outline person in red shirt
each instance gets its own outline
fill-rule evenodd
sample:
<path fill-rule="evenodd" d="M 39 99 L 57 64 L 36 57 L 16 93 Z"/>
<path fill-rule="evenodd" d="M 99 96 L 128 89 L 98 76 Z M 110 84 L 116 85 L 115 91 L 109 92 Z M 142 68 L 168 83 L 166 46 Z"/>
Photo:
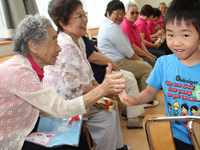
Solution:
<path fill-rule="evenodd" d="M 139 13 L 138 11 L 138 7 L 136 2 L 130 2 L 126 4 L 125 8 L 126 14 L 123 23 L 122 22 L 121 27 L 126 36 L 129 38 L 131 45 L 132 48 L 138 56 L 142 58 L 143 60 L 147 62 L 153 67 L 154 67 L 157 57 L 150 53 L 146 48 L 144 44 L 140 35 L 140 33 L 135 23 L 138 18 Z"/>
<path fill-rule="evenodd" d="M 150 36 L 153 42 L 157 41 L 159 37 L 163 42 L 165 39 L 165 33 L 164 29 L 160 29 L 160 28 L 157 24 L 158 21 L 161 14 L 161 12 L 158 8 L 154 8 L 154 12 L 152 16 L 147 22 L 148 27 L 150 32 Z"/>
<path fill-rule="evenodd" d="M 164 29 L 164 16 L 166 12 L 166 8 L 167 8 L 165 3 L 163 2 L 161 2 L 158 7 L 158 8 L 161 12 L 159 19 L 157 23 L 160 29 Z"/>
<path fill-rule="evenodd" d="M 150 19 L 154 12 L 154 10 L 151 5 L 146 4 L 148 5 L 144 5 L 141 10 L 140 15 L 140 16 L 137 20 L 135 24 L 136 24 L 138 28 L 144 44 L 149 52 L 153 54 L 154 55 L 159 58 L 161 56 L 165 55 L 166 53 L 165 51 L 159 48 L 160 46 L 160 44 L 156 43 L 152 43 L 151 37 L 150 36 L 150 32 L 146 21 L 148 21 Z"/>

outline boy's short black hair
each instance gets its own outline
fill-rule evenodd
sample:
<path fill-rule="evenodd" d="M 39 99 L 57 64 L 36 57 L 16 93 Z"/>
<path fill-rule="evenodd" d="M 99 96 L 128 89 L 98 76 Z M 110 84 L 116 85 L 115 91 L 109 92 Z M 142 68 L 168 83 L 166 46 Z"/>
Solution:
<path fill-rule="evenodd" d="M 167 23 L 171 23 L 173 24 L 176 19 L 176 21 L 177 25 L 181 25 L 181 23 L 182 19 L 185 23 L 187 27 L 188 26 L 192 24 L 196 29 L 200 36 L 200 1 L 198 0 L 173 0 L 170 4 L 168 9 L 165 15 L 164 20 L 164 25 L 166 26 Z"/>
<path fill-rule="evenodd" d="M 124 14 L 125 12 L 125 8 L 123 2 L 122 2 L 119 0 L 114 0 L 110 1 L 107 5 L 106 11 L 105 14 L 106 18 L 107 16 L 107 12 L 109 12 L 109 17 L 111 15 L 114 10 L 124 10 Z"/>
<path fill-rule="evenodd" d="M 154 12 L 152 16 L 152 18 L 159 17 L 160 17 L 161 13 L 161 12 L 158 8 L 154 8 Z"/>
<path fill-rule="evenodd" d="M 145 5 L 141 8 L 140 16 L 141 15 L 149 17 L 152 15 L 153 15 L 154 11 L 153 7 L 150 5 L 147 4 Z"/>

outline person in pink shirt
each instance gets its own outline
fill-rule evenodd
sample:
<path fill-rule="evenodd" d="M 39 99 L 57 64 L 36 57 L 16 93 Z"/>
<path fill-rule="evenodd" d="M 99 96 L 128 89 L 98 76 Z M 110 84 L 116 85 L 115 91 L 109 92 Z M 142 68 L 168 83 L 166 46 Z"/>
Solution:
<path fill-rule="evenodd" d="M 158 8 L 154 8 L 154 12 L 152 16 L 147 22 L 148 27 L 150 32 L 150 36 L 153 42 L 155 42 L 159 37 L 163 42 L 165 39 L 165 33 L 163 29 L 160 29 L 158 25 L 157 24 L 160 14 L 161 16 L 161 12 Z"/>
<path fill-rule="evenodd" d="M 144 44 L 149 52 L 156 56 L 157 57 L 159 57 L 165 55 L 166 53 L 165 51 L 159 48 L 160 46 L 160 44 L 156 43 L 152 43 L 151 37 L 150 36 L 150 32 L 146 21 L 148 21 L 150 19 L 154 12 L 154 8 L 153 10 L 152 6 L 148 5 L 144 5 L 141 10 L 140 15 L 140 16 L 136 22 L 135 24 L 136 24 L 138 28 Z"/>
<path fill-rule="evenodd" d="M 161 46 L 159 48 L 165 51 L 167 55 L 168 54 L 172 54 L 172 51 L 168 48 L 165 37 L 165 33 L 164 29 L 159 29 L 159 26 L 157 24 L 160 14 L 161 16 L 161 12 L 158 8 L 154 8 L 154 12 L 151 18 L 151 19 L 148 20 L 147 23 L 150 33 L 150 36 L 153 42 L 161 41 L 160 45 L 161 43 Z"/>
<path fill-rule="evenodd" d="M 47 117 L 54 117 L 66 119 L 82 114 L 85 114 L 87 109 L 96 103 L 100 98 L 109 94 L 120 93 L 125 87 L 125 79 L 117 79 L 122 77 L 122 73 L 117 75 L 112 75 L 111 73 L 112 67 L 110 63 L 108 67 L 105 80 L 98 86 L 86 94 L 72 99 L 74 100 L 65 99 L 57 94 L 56 91 L 51 88 L 44 88 L 43 83 L 44 72 L 43 68 L 48 65 L 54 65 L 61 51 L 61 49 L 57 42 L 57 34 L 50 21 L 46 18 L 37 14 L 36 16 L 27 15 L 20 23 L 15 31 L 15 35 L 13 39 L 13 50 L 15 54 L 12 58 L 0 64 L 0 139 L 0 149 L 7 150 L 58 150 L 89 150 L 86 135 L 81 133 L 79 145 L 78 147 L 64 145 L 54 148 L 49 148 L 26 141 L 25 139 L 29 134 L 37 131 L 37 128 L 40 121 L 40 116 Z"/>
<path fill-rule="evenodd" d="M 126 4 L 125 9 L 126 14 L 123 23 L 122 22 L 121 27 L 126 36 L 129 38 L 131 45 L 132 48 L 138 56 L 142 58 L 143 60 L 147 62 L 153 67 L 154 67 L 157 57 L 150 53 L 146 48 L 144 44 L 140 35 L 140 33 L 135 23 L 138 18 L 139 13 L 138 11 L 138 7 L 136 2 L 130 2 Z"/>
<path fill-rule="evenodd" d="M 158 25 L 160 29 L 164 29 L 164 16 L 166 12 L 166 8 L 167 8 L 165 3 L 163 2 L 161 2 L 158 7 L 158 8 L 161 12 L 160 16 L 158 20 L 157 25 Z"/>

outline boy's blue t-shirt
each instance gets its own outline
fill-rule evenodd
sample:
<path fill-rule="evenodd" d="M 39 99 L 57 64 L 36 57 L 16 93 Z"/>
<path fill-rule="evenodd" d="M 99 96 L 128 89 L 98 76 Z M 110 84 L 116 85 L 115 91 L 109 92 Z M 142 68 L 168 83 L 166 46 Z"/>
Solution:
<path fill-rule="evenodd" d="M 158 59 L 151 74 L 147 80 L 147 83 L 151 86 L 156 89 L 160 89 L 163 86 L 165 103 L 166 110 L 166 114 L 169 116 L 175 116 L 194 115 L 192 114 L 200 108 L 200 101 L 197 100 L 192 94 L 193 91 L 195 91 L 195 87 L 196 85 L 200 85 L 200 64 L 198 64 L 194 66 L 187 66 L 181 63 L 178 58 L 175 54 L 164 56 L 163 56 Z M 187 121 L 171 121 L 172 129 L 173 134 L 174 138 L 178 139 L 186 143 L 191 144 L 192 144 L 187 128 Z"/>

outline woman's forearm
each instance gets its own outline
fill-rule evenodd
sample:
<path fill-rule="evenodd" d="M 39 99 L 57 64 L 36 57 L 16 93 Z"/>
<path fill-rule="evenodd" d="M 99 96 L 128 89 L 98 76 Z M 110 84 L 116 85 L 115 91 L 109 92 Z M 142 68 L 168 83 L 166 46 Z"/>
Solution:
<path fill-rule="evenodd" d="M 83 93 L 81 94 L 85 94 L 89 92 L 95 88 L 96 87 L 88 84 L 87 85 Z"/>
<path fill-rule="evenodd" d="M 143 40 L 144 45 L 147 47 L 154 47 L 153 43 L 151 43 L 145 40 Z"/>
<path fill-rule="evenodd" d="M 137 55 L 144 56 L 146 57 L 148 55 L 145 51 L 141 49 L 137 46 L 134 44 L 132 45 L 131 46 L 133 50 L 134 50 Z"/>

